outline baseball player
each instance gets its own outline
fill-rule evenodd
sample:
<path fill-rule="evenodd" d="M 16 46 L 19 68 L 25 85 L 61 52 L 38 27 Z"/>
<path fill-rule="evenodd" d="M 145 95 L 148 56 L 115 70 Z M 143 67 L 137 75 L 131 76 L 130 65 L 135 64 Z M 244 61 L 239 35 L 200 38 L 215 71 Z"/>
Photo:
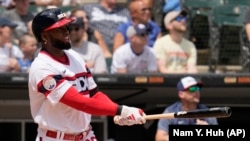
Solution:
<path fill-rule="evenodd" d="M 33 62 L 30 69 L 29 76 L 29 93 L 31 112 L 34 122 L 38 124 L 38 133 L 35 141 L 97 141 L 90 125 L 91 115 L 101 115 L 112 116 L 119 115 L 119 125 L 126 125 L 143 124 L 146 122 L 144 117 L 145 113 L 141 109 L 124 105 L 119 105 L 115 103 L 107 96 L 103 92 L 99 91 L 90 71 L 83 60 L 78 53 L 72 50 L 69 37 L 69 31 L 67 27 L 68 24 L 74 21 L 74 19 L 69 18 L 59 8 L 55 8 L 51 9 L 47 9 L 39 13 L 34 17 L 32 25 L 32 30 L 37 41 L 41 43 L 42 48 Z"/>

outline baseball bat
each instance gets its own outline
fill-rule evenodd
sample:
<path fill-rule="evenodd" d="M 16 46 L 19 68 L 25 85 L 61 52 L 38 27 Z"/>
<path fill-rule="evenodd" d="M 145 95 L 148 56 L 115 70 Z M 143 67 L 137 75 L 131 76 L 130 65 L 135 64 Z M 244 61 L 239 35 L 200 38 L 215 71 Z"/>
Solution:
<path fill-rule="evenodd" d="M 211 117 L 218 118 L 223 118 L 230 117 L 232 112 L 230 107 L 213 107 L 215 108 L 201 109 L 194 110 L 188 111 L 183 111 L 168 113 L 159 114 L 145 115 L 145 119 L 148 120 L 162 119 L 162 118 L 166 119 L 183 118 L 207 118 Z M 120 122 L 118 120 L 118 116 L 115 116 L 114 119 L 114 123 L 118 124 L 116 123 Z"/>

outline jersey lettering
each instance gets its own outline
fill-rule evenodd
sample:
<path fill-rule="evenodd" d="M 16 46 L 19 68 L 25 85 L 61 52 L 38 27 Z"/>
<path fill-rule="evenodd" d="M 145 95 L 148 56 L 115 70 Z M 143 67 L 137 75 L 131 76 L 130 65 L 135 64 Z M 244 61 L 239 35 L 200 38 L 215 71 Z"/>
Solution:
<path fill-rule="evenodd" d="M 88 90 L 87 76 L 86 78 L 86 76 L 82 76 L 77 78 L 73 81 L 69 81 L 72 85 L 73 86 L 80 92 L 83 92 Z"/>

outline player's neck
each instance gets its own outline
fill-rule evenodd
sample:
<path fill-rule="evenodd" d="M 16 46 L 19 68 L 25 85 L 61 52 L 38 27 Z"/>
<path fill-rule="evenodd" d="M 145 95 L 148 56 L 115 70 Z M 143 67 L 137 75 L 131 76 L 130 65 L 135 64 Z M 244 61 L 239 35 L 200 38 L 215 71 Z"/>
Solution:
<path fill-rule="evenodd" d="M 49 56 L 55 57 L 55 58 L 64 56 L 64 51 L 56 48 L 43 48 L 42 50 L 48 53 L 49 54 L 51 55 Z"/>

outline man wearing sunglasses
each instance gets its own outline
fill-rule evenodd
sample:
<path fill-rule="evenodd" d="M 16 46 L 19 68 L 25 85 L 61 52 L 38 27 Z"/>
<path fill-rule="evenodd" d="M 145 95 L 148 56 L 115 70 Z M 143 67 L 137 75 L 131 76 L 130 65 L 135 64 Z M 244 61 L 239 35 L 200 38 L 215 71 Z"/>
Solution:
<path fill-rule="evenodd" d="M 203 83 L 194 78 L 190 76 L 187 76 L 187 77 L 180 78 L 182 79 L 177 83 L 177 89 L 178 93 L 179 101 L 176 102 L 172 104 L 165 109 L 163 113 L 167 113 L 183 111 L 187 111 L 199 109 L 204 109 L 209 108 L 203 104 L 200 103 L 200 96 L 201 88 L 203 87 Z M 157 130 L 155 138 L 155 141 L 168 141 L 168 139 L 169 125 L 217 125 L 218 123 L 217 119 L 215 118 L 192 119 L 177 118 L 173 119 L 161 119 L 158 121 Z"/>
<path fill-rule="evenodd" d="M 195 45 L 184 37 L 186 30 L 187 32 L 186 22 L 187 12 L 183 11 L 171 11 L 165 16 L 164 20 L 165 26 L 168 30 L 169 34 L 166 35 L 156 40 L 156 41 L 153 48 L 156 54 L 157 60 L 158 68 L 161 73 L 197 73 L 197 51 Z"/>
<path fill-rule="evenodd" d="M 72 45 L 72 49 L 79 53 L 80 55 L 85 61 L 87 65 L 91 72 L 95 74 L 100 73 L 98 74 L 104 73 L 108 73 L 108 71 L 106 61 L 103 53 L 100 46 L 99 45 L 95 43 L 90 41 L 87 41 L 82 37 L 85 36 L 85 29 L 84 25 L 83 18 L 77 17 L 74 22 L 70 23 L 68 26 L 70 33 L 70 37 Z"/>

